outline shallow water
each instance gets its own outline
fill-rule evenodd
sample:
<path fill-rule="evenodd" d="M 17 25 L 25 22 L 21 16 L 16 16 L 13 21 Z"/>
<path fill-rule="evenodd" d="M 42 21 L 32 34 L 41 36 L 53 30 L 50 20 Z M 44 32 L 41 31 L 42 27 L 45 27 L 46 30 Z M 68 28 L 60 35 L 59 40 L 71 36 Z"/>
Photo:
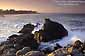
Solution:
<path fill-rule="evenodd" d="M 24 24 L 31 23 L 36 24 L 37 22 L 41 24 L 38 28 L 34 29 L 36 30 L 40 30 L 38 29 L 42 27 L 41 26 L 44 22 L 45 17 L 46 18 L 49 18 L 53 21 L 59 22 L 59 23 L 63 24 L 65 28 L 69 31 L 69 33 L 68 37 L 66 37 L 57 43 L 59 43 L 59 44 L 64 46 L 70 43 L 72 43 L 76 40 L 78 39 L 82 41 L 84 41 L 85 39 L 84 35 L 85 33 L 85 14 L 61 14 L 49 13 L 51 14 L 44 13 L 46 14 L 43 13 L 41 14 L 25 14 L 19 15 L 21 14 L 15 15 L 4 15 L 4 17 L 2 16 L 0 16 L 0 35 L 1 39 L 0 37 L 0 42 L 6 40 L 8 36 L 12 35 L 13 34 L 17 34 L 18 31 L 22 28 Z"/>

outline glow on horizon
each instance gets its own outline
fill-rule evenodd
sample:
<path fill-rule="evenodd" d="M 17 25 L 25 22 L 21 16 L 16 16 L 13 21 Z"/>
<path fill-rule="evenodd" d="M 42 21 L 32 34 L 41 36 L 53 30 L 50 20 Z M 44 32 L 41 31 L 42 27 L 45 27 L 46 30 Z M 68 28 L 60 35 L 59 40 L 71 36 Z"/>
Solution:
<path fill-rule="evenodd" d="M 3 10 L 9 9 L 22 10 L 30 10 L 40 12 L 54 13 L 85 13 L 85 8 L 84 7 L 85 5 L 75 6 L 57 6 L 55 1 L 58 1 L 56 0 L 0 0 L 0 9 L 5 9 Z"/>

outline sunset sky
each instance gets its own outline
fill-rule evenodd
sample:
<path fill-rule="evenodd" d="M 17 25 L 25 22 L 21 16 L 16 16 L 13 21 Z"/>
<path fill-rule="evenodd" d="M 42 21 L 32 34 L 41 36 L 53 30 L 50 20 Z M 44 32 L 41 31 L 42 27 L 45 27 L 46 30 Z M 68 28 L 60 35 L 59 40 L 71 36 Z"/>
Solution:
<path fill-rule="evenodd" d="M 43 12 L 48 13 L 85 13 L 85 4 L 73 5 L 75 6 L 69 5 L 71 6 L 67 5 L 63 6 L 64 5 L 59 6 L 56 1 L 61 1 L 59 0 L 0 0 L 0 8 L 5 10 L 6 9 L 10 9 L 23 10 L 31 10 L 41 12 L 45 13 Z M 63 1 L 64 1 L 65 0 L 63 0 Z M 81 0 L 81 1 L 82 1 L 83 0 Z"/>

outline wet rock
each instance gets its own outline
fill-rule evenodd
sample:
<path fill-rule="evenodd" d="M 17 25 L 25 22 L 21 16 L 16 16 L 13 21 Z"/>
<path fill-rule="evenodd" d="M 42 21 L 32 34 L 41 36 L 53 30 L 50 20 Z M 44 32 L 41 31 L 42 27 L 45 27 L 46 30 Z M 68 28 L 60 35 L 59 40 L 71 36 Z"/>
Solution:
<path fill-rule="evenodd" d="M 52 43 L 54 42 L 49 43 L 48 41 L 48 43 L 44 43 L 42 42 L 39 47 L 38 50 L 39 50 L 47 54 L 48 52 L 48 54 L 54 51 L 55 50 L 60 49 L 58 48 L 62 48 L 62 46 L 61 46 L 57 43 Z"/>
<path fill-rule="evenodd" d="M 40 31 L 36 31 L 34 34 L 34 38 L 37 42 L 38 43 L 42 42 L 43 38 L 42 33 L 43 35 L 43 30 L 38 30 Z"/>
<path fill-rule="evenodd" d="M 45 19 L 44 30 L 45 31 L 43 35 L 45 37 L 49 40 L 58 39 L 64 38 L 63 37 L 68 35 L 68 31 L 65 29 L 63 25 L 57 22 L 54 22 L 49 19 Z"/>
<path fill-rule="evenodd" d="M 33 49 L 37 49 L 38 45 L 37 41 L 34 39 L 34 34 L 33 36 L 32 32 L 34 28 L 34 25 L 30 24 L 28 24 L 24 25 L 24 27 L 18 32 L 23 34 L 18 35 L 14 35 L 16 34 L 9 36 L 7 40 L 14 45 L 15 48 L 19 50 L 20 49 L 26 46 L 31 47 Z"/>
<path fill-rule="evenodd" d="M 14 35 L 16 34 L 9 36 L 7 40 L 8 41 L 7 45 L 11 45 L 12 47 L 17 49 L 18 50 L 24 47 L 22 46 L 24 45 L 19 44 L 22 43 L 22 39 L 24 39 L 19 35 Z"/>
<path fill-rule="evenodd" d="M 53 52 L 47 55 L 50 56 L 67 56 L 67 52 L 68 53 L 67 49 L 63 48 L 59 48 L 61 49 L 56 50 Z"/>
<path fill-rule="evenodd" d="M 19 50 L 16 52 L 16 56 L 22 56 L 26 54 L 27 52 L 31 51 L 31 48 L 29 47 L 24 47 L 23 49 Z"/>
<path fill-rule="evenodd" d="M 2 52 L 7 48 L 4 44 L 3 46 L 0 46 L 0 55 L 4 53 Z"/>
<path fill-rule="evenodd" d="M 68 53 L 69 53 L 73 56 L 83 56 L 83 43 L 79 40 L 75 41 L 76 42 L 72 45 L 73 46 L 68 48 Z"/>
<path fill-rule="evenodd" d="M 54 22 L 49 19 L 45 19 L 45 23 L 43 27 L 43 30 L 37 31 L 39 32 L 35 32 L 35 37 L 38 41 L 39 43 L 39 41 L 46 42 L 57 39 L 61 39 L 66 36 L 68 35 L 68 31 L 65 29 L 63 25 L 57 22 Z"/>
<path fill-rule="evenodd" d="M 21 35 L 22 39 L 22 41 L 18 44 L 25 46 L 31 47 L 33 49 L 37 49 L 38 45 L 37 41 L 35 40 L 33 34 L 23 34 L 25 35 Z"/>
<path fill-rule="evenodd" d="M 79 40 L 75 41 L 75 43 L 73 45 L 72 53 L 71 54 L 75 56 L 83 56 L 83 48 L 85 48 L 83 45 L 83 43 Z"/>
<path fill-rule="evenodd" d="M 83 56 L 83 53 L 81 52 L 77 49 L 73 49 L 71 53 L 72 56 Z"/>
<path fill-rule="evenodd" d="M 73 47 L 78 49 L 81 48 L 82 48 L 83 43 L 79 40 L 75 41 L 75 43 L 73 45 Z"/>
<path fill-rule="evenodd" d="M 31 47 L 34 50 L 38 48 L 38 44 L 36 40 L 34 39 L 34 35 L 31 33 L 34 28 L 34 25 L 31 25 L 31 24 L 26 24 L 26 25 L 24 25 L 23 29 L 20 31 L 20 33 L 23 33 L 19 35 L 14 34 L 8 37 L 8 39 L 0 44 L 0 54 L 2 54 L 3 56 L 7 56 L 8 55 L 8 56 L 14 56 L 14 54 L 13 54 L 14 52 L 12 51 L 12 49 L 15 49 L 16 51 L 21 49 L 25 47 Z M 13 53 L 10 52 L 13 52 Z M 16 55 L 16 52 L 15 55 Z M 26 49 L 26 48 L 25 48 Z M 24 50 L 24 49 L 23 49 Z"/>
<path fill-rule="evenodd" d="M 83 46 L 82 52 L 84 56 L 85 56 L 85 43 L 84 41 Z"/>
<path fill-rule="evenodd" d="M 24 26 L 19 32 L 19 33 L 28 34 L 26 33 L 31 33 L 34 29 L 35 26 L 31 24 L 28 24 L 24 25 Z"/>
<path fill-rule="evenodd" d="M 83 56 L 84 55 L 82 51 L 83 51 L 83 44 L 82 46 L 83 43 L 81 41 L 77 40 L 74 44 L 69 47 L 67 46 L 64 48 L 60 48 L 56 50 L 49 54 L 47 55 L 50 56 L 69 56 L 67 55 L 74 56 Z M 84 48 L 85 48 L 85 47 L 84 46 Z"/>
<path fill-rule="evenodd" d="M 8 48 L 10 49 L 5 49 L 3 52 L 2 56 L 17 56 L 15 55 L 16 53 L 16 49 L 12 48 Z"/>
<path fill-rule="evenodd" d="M 28 46 L 32 48 L 33 49 L 37 49 L 38 45 L 37 41 L 34 39 L 34 35 L 32 34 L 32 30 L 33 31 L 35 26 L 31 24 L 25 24 L 27 25 L 23 25 L 25 26 L 18 32 L 23 34 L 20 35 L 21 39 L 21 40 L 19 44 L 24 46 Z"/>
<path fill-rule="evenodd" d="M 23 56 L 46 56 L 43 52 L 37 51 L 31 51 L 27 53 Z"/>
<path fill-rule="evenodd" d="M 19 41 L 20 37 L 19 39 L 19 35 L 14 34 L 10 36 L 9 36 L 7 40 L 11 43 L 14 44 L 18 41 Z"/>

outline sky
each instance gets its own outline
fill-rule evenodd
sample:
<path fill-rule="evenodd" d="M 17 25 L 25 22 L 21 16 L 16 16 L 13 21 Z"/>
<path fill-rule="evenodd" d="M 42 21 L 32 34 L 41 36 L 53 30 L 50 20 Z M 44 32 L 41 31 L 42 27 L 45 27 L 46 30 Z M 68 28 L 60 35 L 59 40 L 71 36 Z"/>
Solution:
<path fill-rule="evenodd" d="M 0 0 L 0 9 L 5 9 L 3 10 L 7 9 L 11 9 L 22 10 L 30 10 L 37 11 L 43 13 L 85 13 L 85 4 L 83 3 L 84 4 L 76 3 L 75 4 L 71 3 L 70 5 L 66 3 L 64 4 L 58 1 L 67 1 L 69 0 Z M 82 0 L 74 0 L 77 1 L 84 1 Z M 71 0 L 68 1 L 72 1 L 73 0 Z"/>

